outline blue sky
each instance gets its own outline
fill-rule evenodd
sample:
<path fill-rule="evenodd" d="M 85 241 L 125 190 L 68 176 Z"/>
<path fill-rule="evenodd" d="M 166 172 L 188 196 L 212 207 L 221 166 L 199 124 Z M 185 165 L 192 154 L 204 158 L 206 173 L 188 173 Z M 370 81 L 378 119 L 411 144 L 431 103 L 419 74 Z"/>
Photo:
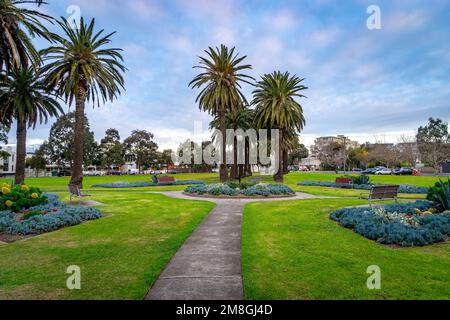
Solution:
<path fill-rule="evenodd" d="M 305 78 L 308 99 L 302 100 L 307 124 L 302 136 L 303 142 L 309 145 L 315 137 L 323 135 L 346 134 L 362 142 L 377 140 L 396 141 L 401 134 L 410 135 L 431 116 L 450 120 L 450 1 L 439 0 L 421 1 L 402 0 L 392 1 L 342 1 L 320 0 L 313 1 L 219 0 L 126 0 L 49 0 L 49 4 L 43 8 L 48 14 L 67 17 L 67 7 L 78 4 L 84 17 L 95 17 L 99 28 L 119 32 L 113 38 L 113 47 L 123 47 L 126 67 L 126 90 L 118 100 L 99 109 L 88 108 L 88 115 L 97 139 L 101 138 L 105 130 L 111 127 L 118 128 L 124 139 L 133 129 L 145 129 L 154 133 L 161 147 L 173 147 L 193 134 L 195 121 L 203 121 L 206 128 L 210 119 L 208 115 L 199 111 L 195 103 L 196 92 L 187 85 L 196 73 L 193 68 L 205 47 L 223 44 L 236 47 L 241 54 L 249 56 L 246 61 L 254 66 L 250 74 L 256 78 L 274 70 L 286 70 Z M 381 8 L 381 30 L 370 30 L 366 27 L 367 7 L 373 3 Z M 29 144 L 38 143 L 47 138 L 50 124 L 29 132 Z M 247 86 L 243 89 L 251 100 L 251 87 Z"/>

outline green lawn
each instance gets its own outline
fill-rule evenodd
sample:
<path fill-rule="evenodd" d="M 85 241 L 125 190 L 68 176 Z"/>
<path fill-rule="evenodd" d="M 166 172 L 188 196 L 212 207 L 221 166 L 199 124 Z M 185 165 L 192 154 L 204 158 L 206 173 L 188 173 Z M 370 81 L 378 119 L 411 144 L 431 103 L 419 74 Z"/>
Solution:
<path fill-rule="evenodd" d="M 362 192 L 358 190 L 346 190 L 333 188 L 319 187 L 306 187 L 296 185 L 302 181 L 335 181 L 336 177 L 343 175 L 320 173 L 291 173 L 285 176 L 285 183 L 296 191 L 311 193 L 315 195 L 353 197 L 358 197 Z M 371 181 L 375 183 L 396 184 L 409 184 L 421 186 L 430 186 L 439 180 L 440 177 L 424 176 L 419 177 L 407 176 L 371 176 Z M 86 190 L 93 190 L 92 186 L 98 184 L 107 184 L 121 181 L 132 182 L 148 182 L 152 178 L 148 175 L 137 175 L 135 176 L 120 176 L 84 177 L 84 185 Z M 48 177 L 44 178 L 29 178 L 26 182 L 31 185 L 39 187 L 43 190 L 49 192 L 66 192 L 69 181 L 68 177 Z M 172 175 L 178 180 L 200 180 L 209 183 L 219 183 L 219 175 L 215 173 L 208 173 L 206 174 L 184 174 Z M 159 187 L 134 188 L 126 189 L 119 189 L 130 191 L 169 191 L 184 190 L 187 186 L 163 186 Z M 260 176 L 261 182 L 273 182 L 272 176 Z M 423 195 L 402 195 L 403 198 L 423 198 Z M 6 182 L 10 183 L 12 179 L 0 179 L 0 183 Z M 249 181 L 259 176 L 256 173 L 255 176 L 243 180 Z M 104 190 L 111 191 L 111 189 L 106 189 L 98 188 L 95 190 Z"/>
<path fill-rule="evenodd" d="M 92 199 L 104 203 L 100 208 L 110 216 L 84 224 L 10 244 L 0 244 L 0 300 L 9 299 L 142 299 L 169 260 L 186 239 L 214 206 L 211 202 L 176 200 L 160 195 L 140 193 L 101 192 L 93 194 Z M 66 270 L 69 265 L 78 265 L 81 269 L 81 290 L 69 291 L 65 286 L 67 278 Z"/>
<path fill-rule="evenodd" d="M 242 256 L 245 294 L 246 299 L 276 300 L 281 299 L 450 299 L 450 247 L 448 243 L 425 247 L 394 249 L 383 246 L 368 240 L 328 219 L 330 212 L 340 207 L 362 204 L 360 200 L 344 199 L 289 201 L 268 203 L 257 203 L 246 205 L 244 214 Z M 382 290 L 369 291 L 366 286 L 368 275 L 366 271 L 369 265 L 379 265 L 382 273 Z"/>

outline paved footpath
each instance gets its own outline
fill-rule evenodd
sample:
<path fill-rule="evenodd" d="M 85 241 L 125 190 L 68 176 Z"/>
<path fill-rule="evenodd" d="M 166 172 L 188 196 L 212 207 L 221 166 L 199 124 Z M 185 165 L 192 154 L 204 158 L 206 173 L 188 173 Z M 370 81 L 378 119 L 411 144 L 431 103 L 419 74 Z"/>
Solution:
<path fill-rule="evenodd" d="M 286 201 L 315 198 L 316 197 L 307 194 L 297 193 L 296 197 L 281 199 L 229 199 L 195 198 L 185 195 L 181 192 L 160 192 L 166 196 L 183 199 L 210 201 L 218 204 L 187 240 L 165 268 L 146 296 L 146 300 L 242 300 L 244 297 L 241 264 L 241 236 L 243 207 L 249 202 L 270 201 Z"/>

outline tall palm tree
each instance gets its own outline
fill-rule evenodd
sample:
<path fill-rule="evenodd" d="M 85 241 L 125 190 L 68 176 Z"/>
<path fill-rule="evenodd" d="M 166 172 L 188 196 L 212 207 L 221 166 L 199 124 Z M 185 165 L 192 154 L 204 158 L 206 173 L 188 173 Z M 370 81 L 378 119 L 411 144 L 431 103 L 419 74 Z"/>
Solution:
<path fill-rule="evenodd" d="M 6 76 L 0 79 L 0 122 L 6 124 L 10 123 L 14 118 L 17 122 L 17 144 L 16 165 L 15 184 L 23 184 L 25 177 L 25 166 L 27 129 L 31 127 L 35 128 L 36 124 L 46 122 L 49 117 L 55 117 L 62 112 L 62 108 L 56 99 L 45 87 L 39 74 L 33 67 L 26 69 L 19 69 L 15 68 Z"/>
<path fill-rule="evenodd" d="M 83 154 L 85 103 L 89 101 L 100 106 L 100 102 L 112 101 L 119 95 L 124 87 L 124 79 L 122 74 L 127 70 L 122 64 L 123 58 L 118 48 L 105 48 L 111 41 L 111 37 L 114 33 L 103 35 L 104 30 L 94 33 L 95 18 L 88 25 L 81 19 L 79 29 L 73 30 L 67 20 L 63 18 L 57 23 L 61 26 L 65 37 L 56 37 L 56 46 L 43 50 L 44 60 L 49 63 L 42 68 L 46 75 L 46 85 L 55 88 L 59 95 L 65 98 L 70 106 L 75 101 L 76 111 L 76 117 L 72 175 L 70 184 L 76 185 L 82 188 L 83 176 Z"/>
<path fill-rule="evenodd" d="M 219 48 L 215 48 L 209 47 L 205 52 L 208 57 L 199 57 L 200 61 L 198 65 L 194 67 L 202 70 L 188 85 L 194 89 L 201 89 L 196 101 L 199 105 L 200 109 L 218 117 L 220 123 L 219 127 L 223 137 L 222 144 L 222 162 L 220 166 L 220 179 L 223 183 L 228 180 L 226 153 L 226 113 L 235 111 L 247 104 L 245 97 L 241 91 L 241 83 L 254 84 L 251 82 L 253 78 L 243 73 L 246 70 L 251 69 L 251 65 L 241 63 L 247 58 L 235 53 L 235 48 L 229 49 L 224 45 Z"/>
<path fill-rule="evenodd" d="M 34 65 L 40 65 L 40 56 L 31 41 L 31 37 L 39 36 L 51 41 L 53 35 L 49 32 L 42 22 L 44 21 L 51 22 L 53 18 L 36 10 L 32 10 L 19 6 L 34 3 L 40 5 L 45 2 L 41 0 L 0 0 L 0 71 L 5 69 L 8 73 L 12 68 L 27 68 L 30 62 Z"/>
<path fill-rule="evenodd" d="M 225 117 L 226 119 L 226 128 L 235 130 L 241 129 L 246 131 L 250 129 L 254 128 L 254 110 L 247 108 L 242 108 L 244 109 L 239 109 L 234 112 L 227 112 Z M 232 165 L 232 169 L 230 173 L 230 179 L 235 180 L 251 175 L 251 168 L 249 162 L 250 141 L 246 138 L 245 145 L 245 165 L 237 164 L 238 160 L 237 139 L 235 138 L 233 142 L 234 164 Z M 216 130 L 220 128 L 220 120 L 217 115 L 210 124 L 210 130 Z M 217 139 L 213 136 L 213 141 Z"/>
<path fill-rule="evenodd" d="M 300 93 L 308 88 L 301 84 L 304 80 L 295 75 L 291 76 L 288 72 L 283 73 L 278 71 L 264 75 L 260 81 L 256 83 L 256 88 L 253 93 L 254 97 L 252 104 L 256 106 L 255 113 L 255 117 L 258 128 L 279 129 L 279 148 L 278 152 L 280 161 L 278 171 L 274 177 L 277 182 L 283 182 L 283 138 L 283 134 L 286 130 L 300 132 L 303 128 L 305 124 L 305 120 L 302 106 L 294 99 L 306 97 Z"/>

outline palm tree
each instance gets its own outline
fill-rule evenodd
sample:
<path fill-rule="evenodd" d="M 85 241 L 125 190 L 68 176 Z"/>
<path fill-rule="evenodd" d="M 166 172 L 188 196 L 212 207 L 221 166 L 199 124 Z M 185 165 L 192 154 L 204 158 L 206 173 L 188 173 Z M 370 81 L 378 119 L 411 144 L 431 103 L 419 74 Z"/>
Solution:
<path fill-rule="evenodd" d="M 62 109 L 59 103 L 45 87 L 39 74 L 31 67 L 27 69 L 21 69 L 13 68 L 10 74 L 0 79 L 0 123 L 9 124 L 14 118 L 17 122 L 17 144 L 16 165 L 15 184 L 23 184 L 25 179 L 25 169 L 26 147 L 27 128 L 35 127 L 37 123 L 47 122 L 49 117 L 55 117 L 62 113 Z"/>
<path fill-rule="evenodd" d="M 222 134 L 222 162 L 220 166 L 220 180 L 224 182 L 228 180 L 226 153 L 226 112 L 234 112 L 248 103 L 241 91 L 241 83 L 252 84 L 253 78 L 241 72 L 251 69 L 251 65 L 243 64 L 242 63 L 246 56 L 239 57 L 239 54 L 235 54 L 235 47 L 230 50 L 224 45 L 221 45 L 220 49 L 210 47 L 205 51 L 207 57 L 199 57 L 200 61 L 198 66 L 193 67 L 201 69 L 201 73 L 196 76 L 188 85 L 194 89 L 201 89 L 196 101 L 199 105 L 200 109 L 218 117 L 220 123 L 219 127 Z"/>
<path fill-rule="evenodd" d="M 250 129 L 254 128 L 254 110 L 247 108 L 242 108 L 244 109 L 239 109 L 234 112 L 226 112 L 226 128 L 235 130 L 241 129 L 246 131 Z M 231 170 L 230 175 L 230 180 L 235 180 L 251 175 L 251 168 L 249 163 L 250 141 L 246 138 L 245 145 L 245 165 L 237 164 L 238 160 L 237 139 L 235 138 L 233 142 L 234 163 Z M 216 116 L 214 120 L 210 124 L 210 130 L 215 130 L 219 129 L 220 125 L 220 119 Z M 217 138 L 213 135 L 213 141 Z"/>
<path fill-rule="evenodd" d="M 122 74 L 127 70 L 122 64 L 123 58 L 118 48 L 105 48 L 111 41 L 111 37 L 114 33 L 103 35 L 103 30 L 94 34 L 95 18 L 89 24 L 85 24 L 82 17 L 79 29 L 73 30 L 67 20 L 63 18 L 58 23 L 64 32 L 66 38 L 60 37 L 55 38 L 57 45 L 43 50 L 44 60 L 49 63 L 42 68 L 46 75 L 46 85 L 55 88 L 59 95 L 65 98 L 71 106 L 75 100 L 76 111 L 76 117 L 72 175 L 70 184 L 76 185 L 82 188 L 83 176 L 82 166 L 83 162 L 83 150 L 85 106 L 86 100 L 100 106 L 100 100 L 103 104 L 108 100 L 112 102 L 121 92 L 124 87 L 124 79 Z"/>
<path fill-rule="evenodd" d="M 34 10 L 20 7 L 20 5 L 26 5 L 34 2 L 40 5 L 45 2 L 41 0 L 32 1 L 30 0 L 0 0 L 0 71 L 5 69 L 8 73 L 13 68 L 28 68 L 30 61 L 34 66 L 39 65 L 41 60 L 39 54 L 32 43 L 31 38 L 37 36 L 45 38 L 51 41 L 53 36 L 42 23 L 42 21 L 52 22 L 52 17 Z"/>
<path fill-rule="evenodd" d="M 264 75 L 261 80 L 257 82 L 255 91 L 253 92 L 254 98 L 252 104 L 256 106 L 255 113 L 256 124 L 258 128 L 275 129 L 279 129 L 279 168 L 277 173 L 274 178 L 278 182 L 283 182 L 283 138 L 284 131 L 300 132 L 303 128 L 305 124 L 305 119 L 303 115 L 303 107 L 294 99 L 306 97 L 299 92 L 309 89 L 301 84 L 304 80 L 296 76 L 291 76 L 288 72 L 282 73 L 277 71 L 270 74 Z"/>

